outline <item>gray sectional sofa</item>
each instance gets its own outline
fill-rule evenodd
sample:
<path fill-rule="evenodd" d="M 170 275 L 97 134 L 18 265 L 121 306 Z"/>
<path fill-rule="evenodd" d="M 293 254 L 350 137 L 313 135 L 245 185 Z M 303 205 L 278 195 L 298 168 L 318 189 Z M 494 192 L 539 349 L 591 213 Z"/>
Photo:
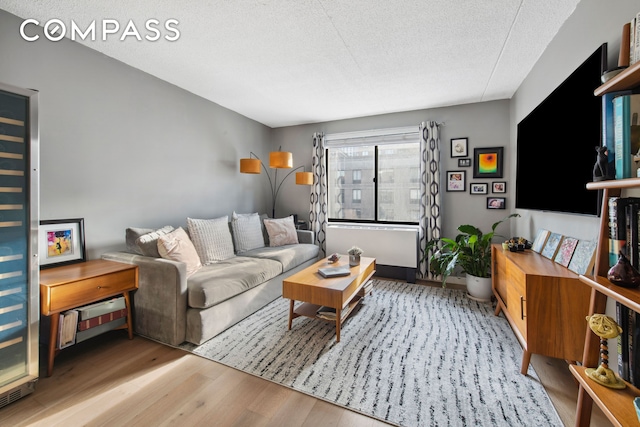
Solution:
<path fill-rule="evenodd" d="M 237 236 L 233 236 L 234 247 L 233 255 L 219 260 L 205 262 L 206 250 L 198 245 L 190 223 L 189 231 L 203 263 L 189 275 L 187 263 L 155 255 L 152 244 L 147 243 L 147 250 L 140 250 L 143 245 L 138 245 L 134 242 L 161 230 L 127 229 L 127 251 L 103 253 L 102 259 L 139 265 L 139 288 L 133 295 L 133 313 L 134 329 L 137 334 L 171 345 L 176 346 L 186 341 L 195 344 L 201 344 L 268 304 L 282 295 L 282 282 L 284 278 L 317 262 L 319 249 L 314 243 L 313 233 L 305 230 L 294 230 L 298 243 L 287 243 L 274 247 L 270 246 L 267 233 L 262 241 L 247 247 Z M 243 250 L 238 251 L 238 246 L 243 246 Z"/>

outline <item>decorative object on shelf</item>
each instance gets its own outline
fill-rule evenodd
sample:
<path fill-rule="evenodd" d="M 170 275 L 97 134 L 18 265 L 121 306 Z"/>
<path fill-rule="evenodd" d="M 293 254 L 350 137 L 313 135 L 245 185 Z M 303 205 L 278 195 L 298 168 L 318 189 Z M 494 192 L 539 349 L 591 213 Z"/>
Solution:
<path fill-rule="evenodd" d="M 491 245 L 496 229 L 502 222 L 514 217 L 521 217 L 516 212 L 493 224 L 490 232 L 484 233 L 478 228 L 472 225 L 461 225 L 457 228 L 460 233 L 453 239 L 445 237 L 428 241 L 425 246 L 423 261 L 428 257 L 430 271 L 435 275 L 440 276 L 442 280 L 442 286 L 445 287 L 447 278 L 452 274 L 457 267 L 461 268 L 468 278 L 472 276 L 483 278 L 491 278 Z M 479 295 L 469 294 L 477 298 L 481 298 L 487 293 L 486 286 L 491 292 L 491 281 L 487 282 L 483 292 Z M 466 290 L 470 291 L 468 284 Z"/>
<path fill-rule="evenodd" d="M 332 255 L 328 257 L 328 262 L 330 263 L 334 263 L 338 261 L 340 257 L 339 254 L 335 253 L 332 254 Z"/>
<path fill-rule="evenodd" d="M 504 147 L 492 147 L 488 148 L 474 148 L 474 159 L 473 178 L 503 178 L 503 155 Z"/>
<path fill-rule="evenodd" d="M 452 192 L 464 192 L 466 187 L 466 171 L 447 171 L 447 191 Z"/>
<path fill-rule="evenodd" d="M 468 153 L 468 138 L 451 138 L 451 158 L 463 157 L 467 157 Z"/>
<path fill-rule="evenodd" d="M 609 171 L 608 151 L 607 147 L 594 147 L 597 153 L 596 162 L 594 166 L 593 173 L 593 181 L 597 182 L 598 181 L 608 180 L 615 179 L 614 174 Z"/>
<path fill-rule="evenodd" d="M 505 209 L 506 207 L 506 198 L 502 197 L 487 197 L 487 201 L 486 206 L 487 209 Z"/>
<path fill-rule="evenodd" d="M 313 173 L 304 171 L 304 166 L 297 167 L 285 175 L 279 183 L 277 177 L 278 169 L 289 169 L 293 167 L 292 152 L 283 152 L 279 147 L 279 151 L 271 152 L 269 158 L 269 167 L 275 169 L 273 181 L 269 172 L 266 168 L 264 164 L 256 154 L 250 151 L 250 157 L 240 159 L 240 173 L 261 174 L 261 167 L 265 172 L 268 179 L 272 198 L 272 218 L 275 218 L 275 210 L 276 202 L 281 186 L 289 175 L 298 170 L 302 169 L 302 172 L 296 172 L 296 185 L 313 185 L 314 182 Z"/>
<path fill-rule="evenodd" d="M 602 83 L 605 83 L 609 80 L 622 72 L 627 68 L 629 67 L 626 66 L 621 66 L 606 71 L 601 75 L 601 79 Z"/>
<path fill-rule="evenodd" d="M 607 340 L 615 338 L 622 333 L 622 328 L 617 324 L 613 318 L 602 314 L 595 314 L 586 317 L 589 327 L 596 335 L 600 337 L 600 366 L 597 368 L 587 368 L 585 372 L 588 377 L 598 383 L 609 388 L 622 389 L 626 387 L 625 382 L 620 379 L 608 366 L 608 347 Z"/>
<path fill-rule="evenodd" d="M 608 270 L 607 277 L 613 284 L 627 288 L 635 288 L 640 286 L 640 272 L 632 266 L 627 257 L 621 252 L 619 254 L 617 263 Z"/>
<path fill-rule="evenodd" d="M 488 184 L 486 183 L 471 183 L 470 186 L 470 194 L 488 194 Z"/>
<path fill-rule="evenodd" d="M 513 252 L 522 251 L 526 249 L 532 249 L 532 243 L 523 237 L 512 237 L 512 238 L 504 242 L 503 245 L 507 245 L 506 249 L 507 249 Z"/>
<path fill-rule="evenodd" d="M 39 261 L 40 269 L 82 262 L 86 261 L 86 256 L 84 230 L 84 218 L 76 218 L 74 219 L 48 220 L 40 220 L 38 243 Z"/>
<path fill-rule="evenodd" d="M 362 249 L 356 246 L 352 246 L 348 251 L 349 257 L 349 265 L 352 266 L 356 266 L 360 265 L 361 255 L 363 253 Z"/>

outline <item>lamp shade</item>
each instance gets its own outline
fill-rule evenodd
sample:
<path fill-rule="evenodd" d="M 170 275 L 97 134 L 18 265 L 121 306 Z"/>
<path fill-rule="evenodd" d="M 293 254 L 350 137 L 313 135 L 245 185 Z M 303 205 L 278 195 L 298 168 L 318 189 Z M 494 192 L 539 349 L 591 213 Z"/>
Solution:
<path fill-rule="evenodd" d="M 299 185 L 313 185 L 314 181 L 313 173 L 311 172 L 297 172 L 296 175 L 296 184 Z"/>
<path fill-rule="evenodd" d="M 278 151 L 276 152 L 270 152 L 270 159 L 269 164 L 271 168 L 292 168 L 292 162 L 293 164 L 292 156 L 292 152 L 286 152 Z"/>
<path fill-rule="evenodd" d="M 249 158 L 241 158 L 240 161 L 240 173 L 258 174 L 262 173 L 261 172 L 260 168 L 261 166 L 261 162 L 259 159 Z"/>

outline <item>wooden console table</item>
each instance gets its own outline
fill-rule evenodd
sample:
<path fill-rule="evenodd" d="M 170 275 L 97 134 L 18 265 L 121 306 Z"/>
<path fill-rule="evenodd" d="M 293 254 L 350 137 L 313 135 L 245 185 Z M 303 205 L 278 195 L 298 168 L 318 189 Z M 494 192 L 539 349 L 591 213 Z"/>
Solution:
<path fill-rule="evenodd" d="M 128 329 L 129 340 L 133 338 L 133 332 L 131 312 L 131 305 L 129 292 L 138 288 L 138 266 L 100 259 L 42 270 L 40 274 L 41 315 L 51 316 L 48 355 L 48 362 L 47 377 L 52 375 L 54 359 L 60 350 L 57 350 L 57 335 L 59 324 L 60 312 L 75 308 L 117 295 L 124 295 L 127 309 L 127 322 L 118 329 Z"/>
<path fill-rule="evenodd" d="M 572 363 L 582 360 L 587 323 L 585 319 L 589 312 L 591 289 L 579 280 L 579 275 L 533 251 L 512 252 L 503 250 L 500 244 L 493 244 L 492 249 L 492 287 L 498 303 L 495 314 L 504 313 L 524 351 L 522 360 L 521 373 L 526 375 L 532 353 L 566 360 Z"/>

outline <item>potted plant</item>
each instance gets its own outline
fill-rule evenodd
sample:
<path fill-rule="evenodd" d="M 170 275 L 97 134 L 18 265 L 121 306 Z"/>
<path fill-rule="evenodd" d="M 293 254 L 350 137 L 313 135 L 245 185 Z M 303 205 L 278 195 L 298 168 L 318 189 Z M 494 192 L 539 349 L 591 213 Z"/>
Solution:
<path fill-rule="evenodd" d="M 460 233 L 455 239 L 445 238 L 433 239 L 425 244 L 425 254 L 423 261 L 428 257 L 430 271 L 441 277 L 443 287 L 446 286 L 447 279 L 453 272 L 456 267 L 460 267 L 467 277 L 467 289 L 471 297 L 481 300 L 489 300 L 492 294 L 491 287 L 491 244 L 497 227 L 503 222 L 513 217 L 520 217 L 518 213 L 514 213 L 493 224 L 489 233 L 483 233 L 478 227 L 471 225 L 461 225 L 457 228 Z"/>
<path fill-rule="evenodd" d="M 360 257 L 363 252 L 362 249 L 356 246 L 352 246 L 348 251 L 349 257 L 349 265 L 352 266 L 356 266 L 360 264 Z"/>

